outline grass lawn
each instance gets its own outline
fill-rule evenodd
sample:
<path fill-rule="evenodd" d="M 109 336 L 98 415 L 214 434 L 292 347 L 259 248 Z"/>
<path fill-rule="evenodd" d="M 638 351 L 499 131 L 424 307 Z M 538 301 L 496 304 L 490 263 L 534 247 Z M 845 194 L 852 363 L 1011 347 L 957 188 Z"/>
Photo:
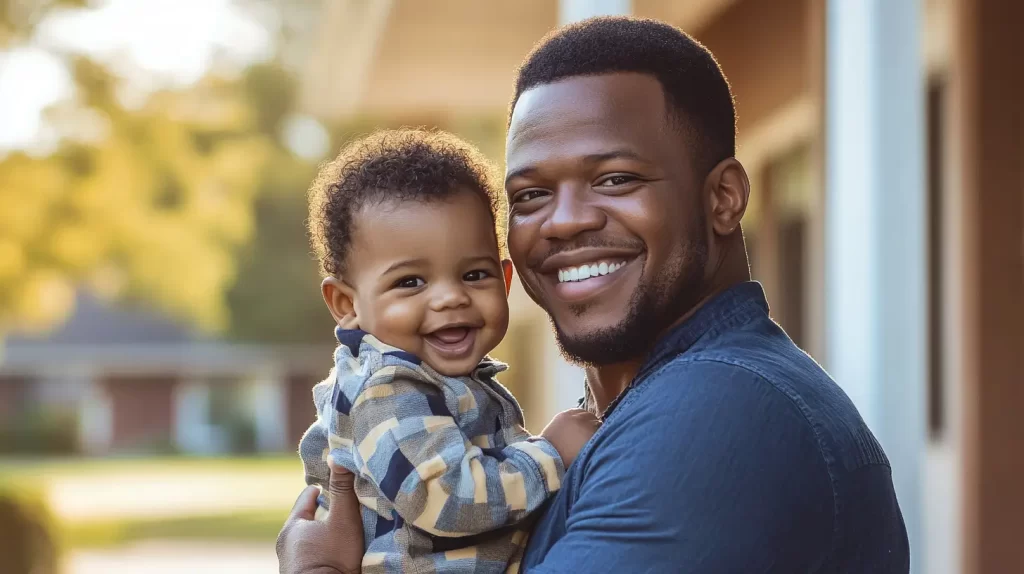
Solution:
<path fill-rule="evenodd" d="M 107 520 L 62 525 L 60 536 L 65 548 L 86 548 L 109 547 L 147 540 L 248 541 L 273 543 L 287 515 L 288 508 L 277 512 L 267 511 L 257 511 L 225 515 L 200 516 L 145 520 L 135 519 Z"/>
<path fill-rule="evenodd" d="M 254 472 L 295 471 L 300 468 L 297 455 L 287 454 L 262 457 L 211 458 L 170 456 L 166 457 L 143 457 L 93 458 L 77 457 L 34 459 L 0 458 L 0 481 L 11 480 L 45 480 L 58 477 L 77 476 L 114 475 L 128 471 L 159 474 L 186 474 L 202 471 Z"/>
<path fill-rule="evenodd" d="M 247 541 L 273 542 L 301 486 L 301 466 L 295 454 L 272 457 L 222 458 L 157 457 L 101 459 L 75 458 L 23 460 L 0 459 L 0 486 L 19 495 L 42 502 L 50 507 L 57 535 L 65 548 L 107 547 L 153 539 Z M 195 504 L 196 509 L 185 512 L 168 512 L 167 501 L 154 501 L 148 492 L 140 499 L 137 493 L 155 482 L 176 485 L 174 496 L 187 502 L 193 494 L 198 498 L 223 497 L 226 501 L 242 496 L 259 497 L 261 506 L 221 504 L 209 512 L 205 503 Z M 116 516 L 80 512 L 60 519 L 57 506 L 67 507 L 85 497 L 108 497 L 111 505 L 118 503 L 144 510 Z M 98 503 L 99 509 L 106 506 L 103 500 L 85 500 Z"/>

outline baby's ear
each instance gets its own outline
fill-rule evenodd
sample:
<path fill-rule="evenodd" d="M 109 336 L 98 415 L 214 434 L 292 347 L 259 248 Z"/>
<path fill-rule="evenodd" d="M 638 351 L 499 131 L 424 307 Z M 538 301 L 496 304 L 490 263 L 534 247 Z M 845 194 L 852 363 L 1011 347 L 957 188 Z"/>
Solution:
<path fill-rule="evenodd" d="M 352 329 L 357 328 L 358 324 L 355 302 L 355 291 L 340 278 L 329 276 L 323 280 L 321 287 L 324 300 L 330 312 L 338 325 L 344 329 Z"/>
<path fill-rule="evenodd" d="M 511 260 L 506 259 L 501 262 L 506 289 L 506 296 L 509 295 L 512 283 L 513 271 L 513 265 Z"/>

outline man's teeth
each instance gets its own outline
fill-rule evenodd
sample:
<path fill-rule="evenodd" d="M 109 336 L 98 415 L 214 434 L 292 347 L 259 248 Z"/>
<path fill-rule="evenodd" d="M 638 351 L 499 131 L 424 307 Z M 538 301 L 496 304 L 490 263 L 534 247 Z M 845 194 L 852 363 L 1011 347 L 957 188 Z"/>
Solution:
<path fill-rule="evenodd" d="M 622 262 L 597 262 L 599 263 L 587 264 L 576 267 L 563 268 L 558 271 L 558 279 L 560 283 L 569 282 L 574 282 L 608 274 L 613 273 L 620 269 L 625 264 Z"/>

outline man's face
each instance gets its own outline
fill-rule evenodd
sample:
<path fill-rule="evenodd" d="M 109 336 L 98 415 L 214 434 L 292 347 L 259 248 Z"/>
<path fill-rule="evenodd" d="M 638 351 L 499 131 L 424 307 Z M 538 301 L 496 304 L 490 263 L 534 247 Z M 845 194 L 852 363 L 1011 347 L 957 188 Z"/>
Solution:
<path fill-rule="evenodd" d="M 663 90 L 657 79 L 643 74 L 620 73 L 572 78 L 524 91 L 514 109 L 508 135 L 506 188 L 510 205 L 508 243 L 512 258 L 529 295 L 550 314 L 563 352 L 572 360 L 587 364 L 609 364 L 642 357 L 661 333 L 700 300 L 708 259 L 707 215 L 701 193 L 704 174 L 697 174 L 678 119 L 669 115 Z"/>

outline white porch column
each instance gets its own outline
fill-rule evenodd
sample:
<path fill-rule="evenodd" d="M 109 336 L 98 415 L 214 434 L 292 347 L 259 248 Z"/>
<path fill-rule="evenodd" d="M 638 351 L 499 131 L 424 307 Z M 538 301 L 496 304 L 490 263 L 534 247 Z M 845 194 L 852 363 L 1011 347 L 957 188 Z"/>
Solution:
<path fill-rule="evenodd" d="M 286 428 L 287 414 L 286 391 L 281 374 L 278 370 L 269 366 L 264 366 L 248 380 L 246 394 L 249 405 L 249 415 L 253 416 L 256 438 L 256 447 L 259 452 L 275 452 L 287 450 L 287 434 Z"/>
<path fill-rule="evenodd" d="M 924 74 L 919 37 L 922 24 L 920 0 L 829 0 L 827 5 L 826 122 L 826 365 L 839 384 L 847 391 L 882 444 L 892 464 L 896 490 L 910 536 L 914 572 L 922 572 L 921 472 L 926 432 L 926 241 Z"/>
<path fill-rule="evenodd" d="M 610 15 L 629 15 L 632 11 L 632 0 L 559 0 L 559 24 L 563 25 L 595 16 Z"/>
<path fill-rule="evenodd" d="M 211 455 L 223 452 L 225 447 L 223 438 L 215 427 L 210 424 L 209 416 L 211 397 L 211 390 L 208 381 L 197 378 L 181 380 L 174 387 L 173 434 L 176 446 L 185 453 L 200 455 Z"/>
<path fill-rule="evenodd" d="M 546 352 L 545 369 L 550 375 L 546 386 L 547 396 L 545 401 L 548 418 L 558 412 L 576 406 L 576 402 L 583 394 L 585 376 L 582 369 L 570 364 L 562 358 L 552 334 L 544 342 Z M 632 4 L 631 0 L 559 0 L 559 24 L 564 25 L 591 17 L 605 15 L 631 15 Z"/>
<path fill-rule="evenodd" d="M 102 455 L 108 452 L 112 443 L 114 426 L 112 400 L 104 385 L 97 380 L 94 374 L 82 375 L 85 380 L 82 394 L 79 404 L 79 438 L 81 447 L 84 453 L 92 455 Z"/>

